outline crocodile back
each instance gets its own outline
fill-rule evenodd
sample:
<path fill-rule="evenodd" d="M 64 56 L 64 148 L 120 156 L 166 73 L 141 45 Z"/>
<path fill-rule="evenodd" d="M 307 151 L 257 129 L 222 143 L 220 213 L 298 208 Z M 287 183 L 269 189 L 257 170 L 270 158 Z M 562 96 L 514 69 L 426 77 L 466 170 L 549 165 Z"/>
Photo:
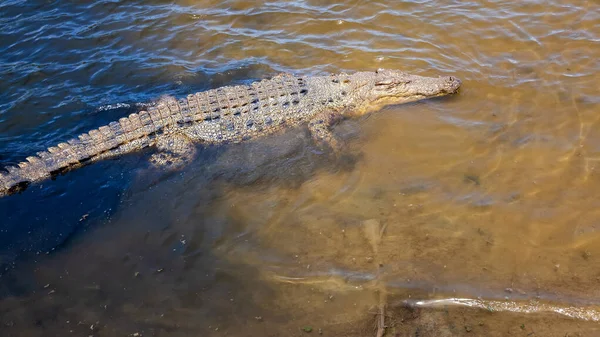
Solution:
<path fill-rule="evenodd" d="M 185 123 L 181 125 L 186 135 L 193 139 L 211 143 L 217 143 L 238 142 L 272 133 L 287 126 L 296 125 L 304 121 L 314 115 L 314 111 L 302 108 L 309 99 L 307 85 L 303 78 L 290 75 L 279 75 L 271 79 L 253 83 L 249 85 L 229 86 L 189 95 L 186 99 L 179 100 L 178 104 L 185 119 Z"/>

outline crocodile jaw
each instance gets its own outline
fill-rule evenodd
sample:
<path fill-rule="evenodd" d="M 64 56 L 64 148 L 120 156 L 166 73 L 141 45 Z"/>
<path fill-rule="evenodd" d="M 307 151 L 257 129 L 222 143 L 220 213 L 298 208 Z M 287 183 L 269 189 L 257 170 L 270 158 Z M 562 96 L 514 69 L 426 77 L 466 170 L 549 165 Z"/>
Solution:
<path fill-rule="evenodd" d="M 437 97 L 445 96 L 457 93 L 461 85 L 461 81 L 455 77 L 449 76 L 435 79 L 429 78 L 420 78 L 416 84 L 412 82 L 405 85 L 407 87 L 400 90 L 391 89 L 388 93 L 380 94 L 370 103 L 380 107 L 388 105 L 400 104 L 422 100 Z"/>

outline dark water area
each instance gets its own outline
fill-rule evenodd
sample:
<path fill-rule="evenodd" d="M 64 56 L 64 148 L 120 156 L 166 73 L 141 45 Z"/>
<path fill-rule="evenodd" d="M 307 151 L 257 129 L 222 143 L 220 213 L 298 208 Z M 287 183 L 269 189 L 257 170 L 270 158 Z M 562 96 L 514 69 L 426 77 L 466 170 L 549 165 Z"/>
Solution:
<path fill-rule="evenodd" d="M 254 64 L 226 65 L 210 68 L 204 62 L 187 60 L 181 55 L 189 52 L 168 46 L 178 31 L 168 27 L 172 18 L 191 14 L 186 12 L 178 13 L 178 5 L 155 3 L 124 4 L 112 2 L 82 3 L 9 1 L 1 5 L 0 32 L 0 158 L 4 166 L 15 164 L 27 156 L 86 131 L 138 111 L 147 103 L 164 95 L 180 96 L 221 86 L 252 81 L 266 76 L 270 68 Z M 5 220 L 0 241 L 4 263 L 10 263 L 23 251 L 37 254 L 46 252 L 59 246 L 81 227 L 81 217 L 88 218 L 96 213 L 100 218 L 106 217 L 119 201 L 119 195 L 132 177 L 123 172 L 136 168 L 137 162 L 127 167 L 108 162 L 76 172 L 38 187 L 39 191 L 31 191 L 2 202 L 0 206 L 0 213 Z M 162 32 L 159 37 L 151 31 Z"/>
<path fill-rule="evenodd" d="M 235 0 L 213 1 L 0 1 L 0 168 L 22 161 L 25 157 L 136 111 L 164 95 L 179 97 L 220 86 L 247 83 L 284 72 L 307 75 L 392 68 L 424 76 L 453 75 L 464 81 L 458 96 L 387 108 L 369 117 L 341 122 L 334 131 L 347 145 L 343 158 L 333 159 L 320 151 L 303 128 L 239 145 L 199 146 L 193 163 L 178 171 L 160 171 L 148 165 L 151 149 L 76 169 L 0 200 L 0 336 L 278 336 L 283 335 L 376 336 L 380 310 L 385 306 L 386 336 L 532 336 L 600 336 L 600 238 L 599 187 L 600 138 L 597 133 L 600 107 L 600 4 L 596 1 L 539 1 L 517 2 L 471 1 L 275 1 L 260 3 Z"/>

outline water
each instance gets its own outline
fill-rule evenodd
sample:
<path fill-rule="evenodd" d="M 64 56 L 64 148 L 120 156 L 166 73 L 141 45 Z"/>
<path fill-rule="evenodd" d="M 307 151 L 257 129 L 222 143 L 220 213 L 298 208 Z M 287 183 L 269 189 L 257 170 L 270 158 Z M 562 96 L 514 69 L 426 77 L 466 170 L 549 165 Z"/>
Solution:
<path fill-rule="evenodd" d="M 596 1 L 463 2 L 445 1 L 272 1 L 261 5 L 244 1 L 184 1 L 174 3 L 161 1 L 97 2 L 5 1 L 0 4 L 0 164 L 5 165 L 142 108 L 144 104 L 165 94 L 178 96 L 215 87 L 248 82 L 286 72 L 309 75 L 396 67 L 421 76 L 455 75 L 464 82 L 459 96 L 387 108 L 371 117 L 341 123 L 334 131 L 346 142 L 347 156 L 338 162 L 319 152 L 303 129 L 242 145 L 202 148 L 193 164 L 178 172 L 155 172 L 147 166 L 148 151 L 85 167 L 28 189 L 22 194 L 0 199 L 0 261 L 4 270 L 0 279 L 0 330 L 2 336 L 79 335 L 207 336 L 306 335 L 305 328 L 324 335 L 376 336 L 376 312 L 385 304 L 387 334 L 403 336 L 498 335 L 599 335 L 600 219 L 598 196 L 600 155 L 598 129 L 600 50 L 600 4 Z"/>

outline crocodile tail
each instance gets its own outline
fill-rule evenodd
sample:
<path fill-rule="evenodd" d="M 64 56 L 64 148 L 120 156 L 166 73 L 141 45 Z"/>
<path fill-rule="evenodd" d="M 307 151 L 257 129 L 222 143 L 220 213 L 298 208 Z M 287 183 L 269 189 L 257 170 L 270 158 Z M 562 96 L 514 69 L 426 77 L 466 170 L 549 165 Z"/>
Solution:
<path fill-rule="evenodd" d="M 7 194 L 22 189 L 31 183 L 43 180 L 48 178 L 55 172 L 66 170 L 75 165 L 80 164 L 91 158 L 97 153 L 101 153 L 102 149 L 108 149 L 115 138 L 105 137 L 113 134 L 113 132 L 106 132 L 109 126 L 104 126 L 100 128 L 92 130 L 77 137 L 49 148 L 45 151 L 39 152 L 34 156 L 27 157 L 25 161 L 21 162 L 14 166 L 4 167 L 5 173 L 0 173 L 0 195 Z"/>
<path fill-rule="evenodd" d="M 28 185 L 51 177 L 53 173 L 60 172 L 79 166 L 96 157 L 127 142 L 147 136 L 157 132 L 166 122 L 157 108 L 149 108 L 150 112 L 144 111 L 132 114 L 120 120 L 82 134 L 77 137 L 49 148 L 45 151 L 39 152 L 34 156 L 27 157 L 25 161 L 21 162 L 16 165 L 5 167 L 4 172 L 0 172 L 0 197 L 23 189 Z"/>

